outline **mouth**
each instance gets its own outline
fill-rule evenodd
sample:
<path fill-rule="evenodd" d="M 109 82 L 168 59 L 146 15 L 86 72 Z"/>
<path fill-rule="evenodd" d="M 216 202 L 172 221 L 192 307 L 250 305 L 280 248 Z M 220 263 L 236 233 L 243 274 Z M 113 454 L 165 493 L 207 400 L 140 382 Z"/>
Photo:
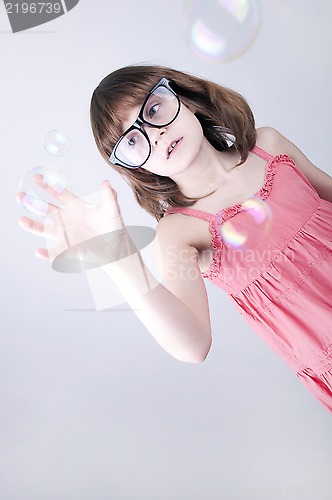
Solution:
<path fill-rule="evenodd" d="M 166 150 L 166 155 L 167 159 L 172 155 L 174 155 L 174 152 L 178 149 L 181 142 L 183 138 L 183 137 L 180 138 L 175 140 L 170 143 Z"/>

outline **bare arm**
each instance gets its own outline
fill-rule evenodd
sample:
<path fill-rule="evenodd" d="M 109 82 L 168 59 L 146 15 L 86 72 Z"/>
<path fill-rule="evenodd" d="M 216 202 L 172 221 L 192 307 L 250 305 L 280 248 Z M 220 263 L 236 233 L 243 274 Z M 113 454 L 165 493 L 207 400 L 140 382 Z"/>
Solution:
<path fill-rule="evenodd" d="M 58 246 L 47 249 L 38 249 L 36 253 L 38 257 L 54 261 L 68 251 L 73 258 L 78 251 L 78 260 L 87 264 L 92 263 L 101 267 L 114 282 L 128 303 L 151 334 L 162 347 L 175 358 L 185 362 L 199 363 L 204 360 L 211 346 L 211 332 L 207 294 L 198 266 L 196 250 L 180 239 L 177 226 L 167 217 L 160 222 L 157 229 L 157 245 L 161 262 L 165 276 L 165 286 L 160 283 L 147 268 L 124 226 L 115 192 L 107 182 L 103 184 L 101 192 L 103 202 L 99 205 L 90 205 L 67 190 L 59 193 L 44 185 L 42 177 L 38 175 L 34 181 L 63 204 L 60 209 L 49 203 L 46 215 L 52 218 L 54 224 L 50 225 L 25 217 L 20 218 L 20 225 L 31 233 L 56 240 Z M 24 193 L 19 193 L 18 200 L 24 202 Z M 184 254 L 193 258 L 183 258 Z"/>
<path fill-rule="evenodd" d="M 103 266 L 104 270 L 115 283 L 128 303 L 145 326 L 158 343 L 175 358 L 187 362 L 200 363 L 206 358 L 212 342 L 208 302 L 205 286 L 199 270 L 197 259 L 197 251 L 183 241 L 179 241 L 179 237 L 176 233 L 176 226 L 172 225 L 170 220 L 164 220 L 160 221 L 157 231 L 157 252 L 164 277 L 164 285 L 158 282 L 145 265 L 138 251 L 116 262 Z"/>

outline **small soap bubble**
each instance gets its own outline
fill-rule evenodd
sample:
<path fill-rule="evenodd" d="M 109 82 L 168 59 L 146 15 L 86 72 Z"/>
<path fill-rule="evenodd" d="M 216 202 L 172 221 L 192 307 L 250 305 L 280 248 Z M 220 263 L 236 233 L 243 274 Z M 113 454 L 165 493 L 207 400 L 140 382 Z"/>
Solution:
<path fill-rule="evenodd" d="M 220 226 L 220 235 L 225 244 L 230 247 L 236 249 L 245 249 L 254 247 L 258 243 L 264 240 L 269 234 L 271 228 L 272 216 L 271 209 L 265 201 L 255 197 L 247 200 L 241 204 L 240 214 L 224 221 Z"/>
<path fill-rule="evenodd" d="M 45 135 L 44 142 L 44 147 L 47 152 L 53 156 L 61 156 L 65 154 L 69 150 L 70 146 L 70 140 L 68 136 L 62 132 L 57 130 L 51 130 Z"/>
<path fill-rule="evenodd" d="M 257 0 L 186 0 L 184 10 L 184 28 L 186 41 L 195 54 L 200 58 L 209 62 L 226 62 L 240 57 L 243 53 L 247 51 L 254 41 L 258 33 L 260 22 L 260 15 Z"/>

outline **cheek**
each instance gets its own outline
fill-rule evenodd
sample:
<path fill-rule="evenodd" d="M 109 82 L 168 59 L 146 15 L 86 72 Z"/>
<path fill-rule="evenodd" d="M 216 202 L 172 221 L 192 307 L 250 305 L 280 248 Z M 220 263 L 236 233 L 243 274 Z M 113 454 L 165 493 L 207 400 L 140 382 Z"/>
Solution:
<path fill-rule="evenodd" d="M 200 148 L 203 138 L 204 137 L 203 130 L 199 121 L 196 118 L 191 120 L 187 124 L 186 128 L 185 129 L 185 137 L 189 140 L 193 150 L 196 150 Z"/>
<path fill-rule="evenodd" d="M 193 124 L 193 127 L 199 137 L 203 137 L 203 130 L 201 125 L 198 119 L 195 118 L 195 120 Z"/>
<path fill-rule="evenodd" d="M 200 122 L 197 118 L 192 112 L 187 109 L 185 110 L 184 123 L 184 124 L 186 132 L 190 134 L 194 134 L 195 138 L 203 136 L 203 132 L 202 127 Z"/>
<path fill-rule="evenodd" d="M 161 152 L 162 151 L 152 150 L 151 154 L 149 159 L 142 168 L 152 173 L 158 174 L 159 175 L 163 175 L 163 170 L 165 169 L 166 161 L 166 152 L 164 157 Z"/>

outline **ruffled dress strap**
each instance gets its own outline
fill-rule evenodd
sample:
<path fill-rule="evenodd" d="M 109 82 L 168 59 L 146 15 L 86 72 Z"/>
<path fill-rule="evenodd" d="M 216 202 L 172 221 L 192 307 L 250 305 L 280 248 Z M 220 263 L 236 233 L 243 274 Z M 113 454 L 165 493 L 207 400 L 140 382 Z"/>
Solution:
<path fill-rule="evenodd" d="M 264 159 L 268 162 L 271 162 L 275 157 L 267 152 L 258 146 L 256 144 L 250 151 L 250 152 L 255 154 Z"/>

